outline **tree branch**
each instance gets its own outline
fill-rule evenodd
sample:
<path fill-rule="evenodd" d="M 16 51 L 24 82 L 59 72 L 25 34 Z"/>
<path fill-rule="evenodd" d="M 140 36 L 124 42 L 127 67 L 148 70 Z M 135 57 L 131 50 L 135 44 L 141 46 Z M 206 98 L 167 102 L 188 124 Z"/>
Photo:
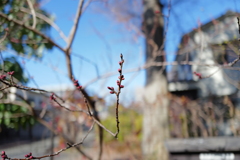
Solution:
<path fill-rule="evenodd" d="M 44 38 L 50 43 L 62 51 L 65 52 L 65 50 L 59 45 L 49 37 L 37 30 L 30 27 L 26 25 L 20 21 L 9 18 L 7 15 L 1 12 L 0 13 L 0 17 L 1 17 L 7 20 L 8 21 L 13 22 L 18 25 L 23 27 L 35 33 Z"/>
<path fill-rule="evenodd" d="M 32 3 L 31 0 L 27 0 L 27 2 L 31 11 L 31 13 L 33 17 L 33 23 L 32 28 L 35 29 L 37 21 L 36 18 L 36 12 L 35 11 Z"/>
<path fill-rule="evenodd" d="M 53 27 L 59 34 L 63 40 L 67 43 L 67 38 L 66 36 L 57 24 L 55 23 L 49 18 L 42 14 L 36 12 L 36 17 L 40 18 L 41 19 Z M 22 8 L 20 9 L 22 12 L 29 13 L 30 13 L 30 10 L 26 8 Z"/>
<path fill-rule="evenodd" d="M 69 51 L 73 42 L 74 38 L 76 34 L 77 29 L 79 22 L 82 12 L 82 11 L 84 0 L 80 0 L 79 3 L 76 15 L 74 22 L 74 25 L 73 25 L 69 35 L 68 37 L 68 41 L 66 49 L 68 55 L 69 53 L 70 55 Z"/>

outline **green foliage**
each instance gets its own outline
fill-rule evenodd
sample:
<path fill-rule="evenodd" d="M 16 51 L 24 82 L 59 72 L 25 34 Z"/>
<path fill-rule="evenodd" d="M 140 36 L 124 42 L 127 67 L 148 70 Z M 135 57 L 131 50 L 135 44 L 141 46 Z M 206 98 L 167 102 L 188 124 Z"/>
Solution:
<path fill-rule="evenodd" d="M 118 141 L 121 142 L 125 142 L 127 139 L 136 138 L 140 140 L 141 136 L 142 124 L 142 115 L 134 110 L 120 106 L 119 109 L 120 130 L 120 132 L 118 136 Z M 113 132 L 117 131 L 116 130 L 116 119 L 114 115 L 115 115 L 115 106 L 110 108 L 110 112 L 111 112 L 108 117 L 104 120 L 102 121 L 103 125 Z M 106 142 L 110 142 L 115 140 L 115 138 L 111 135 L 107 133 L 105 133 L 104 136 L 104 141 Z"/>
<path fill-rule="evenodd" d="M 24 76 L 24 72 L 20 64 L 19 64 L 15 58 L 16 57 L 9 57 L 5 59 L 4 62 L 4 70 L 5 72 L 14 71 L 13 77 L 14 77 L 19 81 L 24 84 L 27 83 L 28 79 Z M 0 66 L 1 71 L 2 70 L 2 66 Z"/>
<path fill-rule="evenodd" d="M 36 120 L 34 118 L 27 114 L 28 112 L 29 111 L 25 108 L 20 106 L 9 104 L 0 104 L 0 123 L 1 125 L 5 125 L 7 128 L 11 128 L 18 129 L 21 125 L 21 127 L 26 128 L 27 126 L 35 124 Z M 24 78 L 24 73 L 22 68 L 21 66 L 14 57 L 9 57 L 4 60 L 4 70 L 5 72 L 14 71 L 14 72 L 13 76 L 19 81 L 23 83 L 27 83 L 28 80 L 25 76 Z M 2 71 L 2 67 L 0 64 L 0 68 Z M 6 95 L 2 97 L 2 98 L 7 96 Z"/>
<path fill-rule="evenodd" d="M 34 118 L 27 114 L 28 112 L 29 111 L 25 108 L 20 106 L 9 104 L 0 104 L 0 124 L 7 126 L 5 127 L 17 129 L 21 126 L 21 127 L 25 128 L 30 125 L 34 125 L 36 121 Z"/>
<path fill-rule="evenodd" d="M 2 33 L 3 34 L 5 29 L 8 28 L 9 32 L 9 34 L 6 39 L 1 45 L 12 48 L 14 50 L 18 53 L 40 58 L 42 54 L 43 49 L 52 49 L 53 45 L 47 42 L 44 42 L 44 39 L 40 36 L 29 30 L 25 29 L 25 28 L 18 25 L 11 21 L 8 21 L 2 18 L 0 18 L 0 33 Z M 9 18 L 21 21 L 22 22 L 26 25 L 31 27 L 33 24 L 33 19 L 31 14 L 23 12 L 22 9 L 29 9 L 29 7 L 26 0 L 1 0 L 0 3 L 0 11 L 8 16 Z M 50 25 L 44 21 L 38 18 L 37 19 L 36 30 L 40 31 L 45 34 L 47 34 L 50 28 Z M 41 0 L 31 0 L 32 3 L 36 12 L 44 15 L 48 17 L 50 17 L 50 15 L 44 10 L 40 8 L 39 8 Z"/>

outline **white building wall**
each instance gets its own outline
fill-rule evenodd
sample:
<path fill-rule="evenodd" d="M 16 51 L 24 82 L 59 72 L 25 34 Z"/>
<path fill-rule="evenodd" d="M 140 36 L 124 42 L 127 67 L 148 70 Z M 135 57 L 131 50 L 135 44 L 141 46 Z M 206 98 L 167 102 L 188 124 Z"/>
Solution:
<path fill-rule="evenodd" d="M 228 17 L 214 25 L 203 31 L 199 31 L 194 34 L 193 39 L 195 44 L 199 46 L 196 50 L 190 53 L 194 62 L 199 65 L 192 65 L 192 72 L 200 73 L 204 76 L 212 75 L 211 77 L 204 79 L 199 80 L 199 78 L 195 76 L 192 78 L 196 81 L 200 80 L 199 81 L 200 91 L 199 96 L 204 97 L 211 95 L 215 95 L 220 96 L 233 94 L 237 89 L 224 78 L 223 70 L 218 67 L 210 66 L 206 66 L 208 65 L 203 66 L 200 64 L 207 64 L 212 65 L 216 64 L 214 58 L 214 54 L 209 44 L 220 44 L 227 41 L 235 39 L 238 37 L 238 29 L 237 20 L 235 16 L 232 17 Z"/>

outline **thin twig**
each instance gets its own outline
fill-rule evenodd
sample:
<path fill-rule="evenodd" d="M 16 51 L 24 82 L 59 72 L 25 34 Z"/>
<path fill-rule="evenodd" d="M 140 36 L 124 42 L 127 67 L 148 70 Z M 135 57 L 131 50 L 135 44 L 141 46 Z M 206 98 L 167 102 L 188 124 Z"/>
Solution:
<path fill-rule="evenodd" d="M 87 114 L 88 116 L 89 114 L 89 112 L 85 110 L 81 109 L 78 109 L 74 110 L 67 107 L 63 105 L 54 98 L 52 100 L 57 103 L 60 107 L 70 112 L 82 112 Z"/>
<path fill-rule="evenodd" d="M 124 79 L 124 77 L 122 73 L 122 71 L 124 61 L 122 53 L 120 56 L 121 60 L 119 63 L 120 67 L 119 74 L 120 72 L 119 81 L 118 88 L 118 92 L 116 94 L 117 99 L 116 104 L 116 124 L 117 130 L 115 134 L 115 138 L 117 138 L 120 131 L 119 122 L 120 124 L 119 119 L 119 112 L 118 114 L 119 108 L 119 98 L 121 91 L 121 90 L 123 87 L 122 82 Z"/>
<path fill-rule="evenodd" d="M 82 109 L 77 109 L 75 110 L 68 108 L 60 103 L 57 99 L 53 97 L 52 101 L 53 100 L 55 102 L 61 107 L 70 112 L 82 112 L 86 114 L 92 118 L 94 122 L 98 124 L 98 125 L 109 133 L 113 136 L 115 137 L 117 135 L 115 134 L 109 130 L 94 117 L 90 109 L 90 107 L 86 98 L 84 97 L 83 96 L 85 104 L 86 105 L 88 110 L 87 111 Z"/>
<path fill-rule="evenodd" d="M 23 85 L 19 85 L 10 81 L 6 80 L 0 79 L 0 83 L 1 82 L 8 86 L 9 87 L 14 87 L 18 89 L 28 91 L 32 91 L 36 92 L 36 91 L 40 93 L 53 93 L 42 89 L 41 89 L 29 87 Z M 64 101 L 60 96 L 56 95 L 55 96 L 61 100 L 63 103 Z"/>
<path fill-rule="evenodd" d="M 36 112 L 31 105 L 29 101 L 28 101 L 23 97 L 21 95 L 17 95 L 20 99 L 24 101 L 24 102 L 21 101 L 17 102 L 19 101 L 12 102 L 8 101 L 4 100 L 6 101 L 1 101 L 1 103 L 12 104 L 18 105 L 26 108 L 30 110 L 30 115 L 34 117 L 37 121 L 43 125 L 56 135 L 60 136 L 66 141 L 70 143 L 73 143 L 71 139 L 70 139 L 66 136 L 60 133 L 53 129 L 51 125 L 47 124 L 49 123 L 40 118 L 36 115 Z M 79 148 L 80 147 L 75 146 L 76 149 L 84 156 L 88 159 L 91 160 L 92 158 L 90 157 Z M 18 159 L 21 160 L 27 160 L 25 159 Z M 85 137 L 87 137 L 86 135 Z M 17 160 L 16 158 L 15 160 Z"/>
<path fill-rule="evenodd" d="M 79 146 L 79 145 L 83 144 L 84 141 L 88 136 L 93 129 L 93 128 L 95 124 L 95 123 L 94 121 L 87 133 L 82 139 L 80 142 L 76 143 L 71 145 L 72 144 L 67 143 L 68 145 L 68 146 L 64 148 L 59 150 L 53 154 L 41 156 L 39 157 L 35 157 L 32 159 L 41 159 L 49 157 L 53 157 L 58 155 L 62 152 L 67 150 L 73 147 Z M 29 160 L 29 158 L 20 159 L 16 158 L 7 158 L 10 160 Z"/>

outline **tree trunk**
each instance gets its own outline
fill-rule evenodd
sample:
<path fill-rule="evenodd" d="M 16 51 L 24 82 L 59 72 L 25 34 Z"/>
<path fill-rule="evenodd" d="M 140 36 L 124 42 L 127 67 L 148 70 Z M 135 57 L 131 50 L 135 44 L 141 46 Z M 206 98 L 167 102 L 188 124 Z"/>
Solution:
<path fill-rule="evenodd" d="M 145 97 L 146 107 L 144 108 L 143 131 L 143 137 L 142 146 L 143 152 L 145 159 L 154 159 L 168 160 L 168 153 L 165 147 L 164 142 L 169 136 L 168 113 L 168 107 L 169 101 L 167 95 L 168 91 L 167 86 L 167 82 L 164 67 L 159 67 L 153 66 L 147 69 L 147 81 L 145 93 Z M 162 7 L 158 0 L 143 0 L 144 8 L 144 14 L 143 31 L 146 37 L 146 57 L 147 63 L 152 62 L 164 62 L 164 56 L 158 54 L 163 50 L 163 37 L 164 27 L 163 18 L 161 13 Z"/>

